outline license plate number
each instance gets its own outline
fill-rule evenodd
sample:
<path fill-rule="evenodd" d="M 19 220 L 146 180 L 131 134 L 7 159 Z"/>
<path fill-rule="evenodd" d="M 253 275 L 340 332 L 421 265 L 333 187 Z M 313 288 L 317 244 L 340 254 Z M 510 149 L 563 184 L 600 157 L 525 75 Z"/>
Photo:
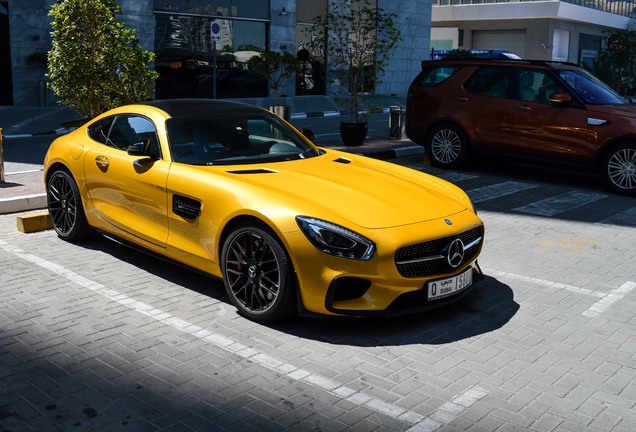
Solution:
<path fill-rule="evenodd" d="M 468 270 L 454 277 L 432 281 L 428 283 L 428 300 L 433 300 L 448 296 L 458 292 L 470 286 L 473 280 L 473 269 L 469 268 Z"/>

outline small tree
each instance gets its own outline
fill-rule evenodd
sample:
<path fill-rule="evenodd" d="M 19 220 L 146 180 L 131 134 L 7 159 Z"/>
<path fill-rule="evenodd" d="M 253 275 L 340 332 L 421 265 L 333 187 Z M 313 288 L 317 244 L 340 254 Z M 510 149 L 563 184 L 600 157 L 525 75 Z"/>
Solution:
<path fill-rule="evenodd" d="M 146 100 L 150 98 L 154 89 L 154 81 L 158 74 L 147 66 L 154 60 L 154 54 L 143 50 L 136 39 L 134 30 L 126 28 L 125 24 L 115 18 L 115 13 L 121 13 L 121 9 L 115 0 L 66 0 L 52 6 L 49 16 L 53 17 L 52 26 L 52 48 L 48 54 L 48 69 L 49 85 L 60 98 L 60 103 L 65 104 L 82 115 L 92 118 L 114 107 Z"/>
<path fill-rule="evenodd" d="M 624 33 L 617 33 L 610 35 L 608 39 L 613 39 L 615 44 L 613 50 L 607 49 L 603 49 L 599 51 L 594 61 L 594 74 L 617 91 L 621 95 L 632 100 L 636 97 L 636 32 L 631 31 Z"/>
<path fill-rule="evenodd" d="M 400 32 L 395 26 L 395 14 L 387 13 L 367 0 L 338 0 L 329 3 L 329 9 L 325 15 L 314 18 L 313 25 L 309 28 L 311 44 L 314 52 L 321 52 L 326 45 L 327 51 L 325 55 L 328 72 L 328 80 L 334 85 L 340 87 L 340 93 L 347 96 L 339 96 L 335 99 L 349 110 L 351 123 L 365 121 L 370 113 L 367 95 L 381 81 L 392 50 L 402 38 Z"/>
<path fill-rule="evenodd" d="M 264 50 L 259 52 L 259 54 L 250 58 L 247 62 L 248 68 L 264 76 L 268 83 L 269 87 L 273 90 L 275 95 L 276 105 L 279 105 L 279 96 L 278 92 L 283 83 L 294 75 L 299 70 L 300 61 L 294 56 L 286 51 L 282 54 L 277 52 Z"/>

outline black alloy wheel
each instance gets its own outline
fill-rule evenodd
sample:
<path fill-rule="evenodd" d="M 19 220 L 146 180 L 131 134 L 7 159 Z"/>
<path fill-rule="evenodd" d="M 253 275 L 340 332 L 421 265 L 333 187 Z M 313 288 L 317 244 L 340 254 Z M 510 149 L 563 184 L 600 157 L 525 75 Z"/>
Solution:
<path fill-rule="evenodd" d="M 91 233 L 91 229 L 86 219 L 81 200 L 80 194 L 75 181 L 71 175 L 65 170 L 57 170 L 49 178 L 47 190 L 47 202 L 49 213 L 53 227 L 60 238 L 70 241 L 77 241 L 85 239 L 89 237 Z"/>
<path fill-rule="evenodd" d="M 603 159 L 602 168 L 602 172 L 605 183 L 612 191 L 619 194 L 631 196 L 636 196 L 636 144 L 626 143 L 612 148 L 608 151 Z"/>
<path fill-rule="evenodd" d="M 457 126 L 450 124 L 442 124 L 434 128 L 429 135 L 426 146 L 427 152 L 432 164 L 438 167 L 449 169 L 456 169 L 465 166 L 468 158 L 468 145 L 464 133 Z"/>
<path fill-rule="evenodd" d="M 293 314 L 295 306 L 295 282 L 289 257 L 281 243 L 268 229 L 250 225 L 241 225 L 230 234 L 224 244 L 222 252 L 222 269 L 225 288 L 232 302 L 238 309 L 241 314 L 256 322 L 269 322 L 282 319 Z"/>

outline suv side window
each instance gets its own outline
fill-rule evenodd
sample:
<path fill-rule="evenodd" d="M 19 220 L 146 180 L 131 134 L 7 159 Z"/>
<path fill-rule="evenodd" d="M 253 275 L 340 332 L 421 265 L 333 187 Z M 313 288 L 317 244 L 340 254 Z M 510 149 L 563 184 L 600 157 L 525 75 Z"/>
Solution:
<path fill-rule="evenodd" d="M 509 75 L 509 69 L 507 68 L 486 66 L 478 69 L 465 81 L 464 88 L 470 93 L 479 94 L 488 96 L 501 97 L 508 97 Z"/>
<path fill-rule="evenodd" d="M 132 144 L 146 139 L 150 141 L 149 153 L 159 158 L 161 156 L 159 143 L 155 126 L 150 120 L 144 117 L 132 115 L 117 115 L 111 127 L 105 144 L 118 149 L 126 151 L 128 147 Z"/>
<path fill-rule="evenodd" d="M 462 69 L 462 65 L 439 65 L 427 69 L 421 72 L 415 80 L 414 84 L 421 87 L 433 87 L 442 83 Z"/>
<path fill-rule="evenodd" d="M 565 91 L 563 86 L 552 76 L 546 71 L 541 70 L 521 69 L 517 69 L 515 72 L 517 86 L 516 87 L 517 92 L 515 97 L 520 100 L 530 102 L 549 103 L 549 97 L 552 93 Z"/>

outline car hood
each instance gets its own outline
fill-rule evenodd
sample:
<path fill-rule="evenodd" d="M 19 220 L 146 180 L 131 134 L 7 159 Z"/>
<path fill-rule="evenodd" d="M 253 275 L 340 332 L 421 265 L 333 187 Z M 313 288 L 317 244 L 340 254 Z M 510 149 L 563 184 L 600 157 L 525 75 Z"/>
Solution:
<path fill-rule="evenodd" d="M 607 114 L 620 115 L 630 117 L 636 117 L 636 104 L 614 104 L 610 105 L 589 105 L 587 106 L 589 114 L 594 112 Z"/>
<path fill-rule="evenodd" d="M 371 229 L 405 225 L 449 216 L 466 210 L 467 206 L 450 184 L 438 178 L 392 164 L 329 150 L 326 154 L 312 158 L 261 165 L 258 169 L 255 165 L 227 168 L 228 175 L 267 190 L 321 209 L 325 212 L 359 226 Z"/>

